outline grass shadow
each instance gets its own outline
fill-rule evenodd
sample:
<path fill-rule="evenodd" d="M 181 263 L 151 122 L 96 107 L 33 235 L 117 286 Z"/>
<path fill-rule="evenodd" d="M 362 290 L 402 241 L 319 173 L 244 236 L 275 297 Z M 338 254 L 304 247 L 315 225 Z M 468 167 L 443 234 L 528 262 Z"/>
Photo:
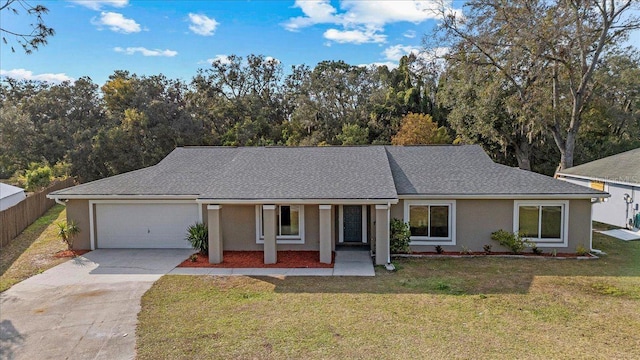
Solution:
<path fill-rule="evenodd" d="M 0 256 L 0 276 L 4 274 L 23 253 L 38 239 L 55 220 L 59 217 L 61 212 L 65 210 L 65 207 L 61 205 L 55 205 L 33 223 L 27 227 L 24 231 L 2 248 Z"/>

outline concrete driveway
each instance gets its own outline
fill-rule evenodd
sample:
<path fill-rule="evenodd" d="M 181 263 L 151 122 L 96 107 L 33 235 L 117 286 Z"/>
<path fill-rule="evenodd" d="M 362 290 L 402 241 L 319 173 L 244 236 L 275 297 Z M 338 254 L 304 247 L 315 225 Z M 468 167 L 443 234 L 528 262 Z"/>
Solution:
<path fill-rule="evenodd" d="M 71 260 L 15 285 L 0 295 L 0 359 L 131 359 L 135 357 L 135 332 L 141 297 L 157 279 L 171 270 L 191 254 L 194 250 L 182 249 L 140 250 L 136 249 L 120 250 L 100 249 Z"/>

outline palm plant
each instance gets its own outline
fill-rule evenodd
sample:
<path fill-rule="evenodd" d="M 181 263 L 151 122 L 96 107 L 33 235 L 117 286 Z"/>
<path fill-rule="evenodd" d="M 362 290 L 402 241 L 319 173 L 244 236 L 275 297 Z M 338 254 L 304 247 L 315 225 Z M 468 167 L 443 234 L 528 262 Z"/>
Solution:
<path fill-rule="evenodd" d="M 75 237 L 81 231 L 77 225 L 73 220 L 68 222 L 57 222 L 58 230 L 57 236 L 67 245 L 68 250 L 72 250 L 73 246 L 73 242 Z"/>
<path fill-rule="evenodd" d="M 187 235 L 186 239 L 191 245 L 194 249 L 199 250 L 200 253 L 204 254 L 208 254 L 208 230 L 207 226 L 200 222 L 196 222 L 195 224 L 189 226 L 187 230 Z"/>

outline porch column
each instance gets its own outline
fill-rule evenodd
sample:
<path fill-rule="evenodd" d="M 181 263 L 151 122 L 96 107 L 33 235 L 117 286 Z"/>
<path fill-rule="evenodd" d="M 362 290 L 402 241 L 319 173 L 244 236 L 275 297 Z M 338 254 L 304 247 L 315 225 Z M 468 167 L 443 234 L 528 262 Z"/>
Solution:
<path fill-rule="evenodd" d="M 223 241 L 222 237 L 221 212 L 221 205 L 207 205 L 208 227 L 208 241 L 209 263 L 216 264 L 222 263 L 223 259 Z"/>
<path fill-rule="evenodd" d="M 387 263 L 389 255 L 389 227 L 390 227 L 388 215 L 388 205 L 375 205 L 376 213 L 376 225 L 375 260 L 376 265 L 384 265 Z"/>
<path fill-rule="evenodd" d="M 263 213 L 264 239 L 264 264 L 273 264 L 277 263 L 277 257 L 276 234 L 277 230 L 276 217 L 276 205 L 262 205 Z"/>
<path fill-rule="evenodd" d="M 319 239 L 320 261 L 322 263 L 331 264 L 332 260 L 332 247 L 331 224 L 331 205 L 319 205 Z"/>

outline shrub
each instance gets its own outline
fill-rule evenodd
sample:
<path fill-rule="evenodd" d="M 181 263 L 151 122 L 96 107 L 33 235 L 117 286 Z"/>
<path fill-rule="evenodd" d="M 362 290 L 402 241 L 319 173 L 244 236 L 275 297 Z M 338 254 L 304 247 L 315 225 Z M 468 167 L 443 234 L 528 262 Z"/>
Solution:
<path fill-rule="evenodd" d="M 435 245 L 435 250 L 437 254 L 441 254 L 443 253 L 443 249 L 442 246 L 438 245 L 436 247 Z"/>
<path fill-rule="evenodd" d="M 204 254 L 208 254 L 208 230 L 207 226 L 200 222 L 196 222 L 195 224 L 189 226 L 187 230 L 187 235 L 186 239 L 191 245 L 195 249 Z"/>
<path fill-rule="evenodd" d="M 491 253 L 492 247 L 492 245 L 490 244 L 485 244 L 483 247 L 484 252 L 488 254 Z"/>
<path fill-rule="evenodd" d="M 465 255 L 467 255 L 472 254 L 471 250 L 466 246 L 464 245 L 462 245 L 461 249 L 460 254 Z"/>
<path fill-rule="evenodd" d="M 59 222 L 56 224 L 58 228 L 57 236 L 67 245 L 68 250 L 72 250 L 73 246 L 73 242 L 75 237 L 80 231 L 77 225 L 73 220 L 68 222 Z"/>
<path fill-rule="evenodd" d="M 409 224 L 395 218 L 391 220 L 391 230 L 390 249 L 391 253 L 408 253 L 410 250 L 409 244 L 411 235 L 410 233 Z"/>
<path fill-rule="evenodd" d="M 529 240 L 524 239 L 517 233 L 511 233 L 504 230 L 499 230 L 491 234 L 491 239 L 498 242 L 501 245 L 510 249 L 514 254 L 518 254 L 525 250 L 528 247 L 532 247 L 533 245 Z"/>
<path fill-rule="evenodd" d="M 47 165 L 41 165 L 36 163 L 32 163 L 29 168 L 25 173 L 24 177 L 25 189 L 32 192 L 45 187 L 49 185 L 53 178 L 53 173 L 51 168 Z"/>
<path fill-rule="evenodd" d="M 576 254 L 580 256 L 585 256 L 590 253 L 589 252 L 586 247 L 581 244 L 580 244 L 576 246 Z"/>
<path fill-rule="evenodd" d="M 539 255 L 543 253 L 543 250 L 534 245 L 531 248 L 533 254 Z"/>

